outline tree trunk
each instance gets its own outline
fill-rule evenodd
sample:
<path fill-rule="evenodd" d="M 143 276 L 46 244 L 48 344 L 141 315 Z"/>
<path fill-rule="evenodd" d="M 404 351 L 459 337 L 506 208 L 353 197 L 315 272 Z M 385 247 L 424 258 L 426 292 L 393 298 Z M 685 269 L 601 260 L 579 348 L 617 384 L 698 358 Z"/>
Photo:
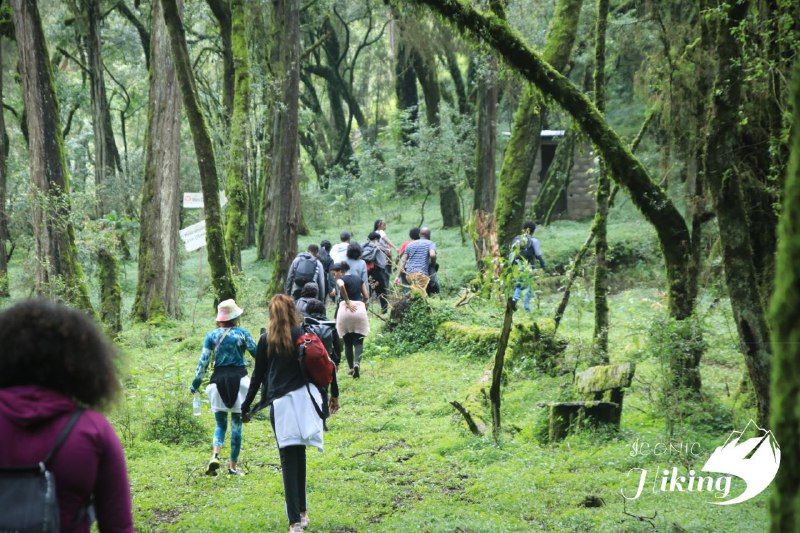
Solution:
<path fill-rule="evenodd" d="M 779 225 L 775 285 L 770 308 L 771 340 L 774 357 L 772 372 L 772 406 L 771 429 L 779 440 L 782 449 L 788 451 L 782 455 L 771 502 L 771 532 L 797 531 L 800 526 L 800 456 L 793 451 L 800 449 L 800 411 L 797 407 L 797 400 L 800 395 L 800 272 L 797 267 L 800 262 L 800 111 L 800 60 L 796 62 L 790 107 L 794 109 L 792 131 L 791 152 L 784 190 L 783 208 Z"/>
<path fill-rule="evenodd" d="M 476 162 L 477 174 L 475 178 L 472 221 L 474 226 L 473 243 L 478 270 L 484 270 L 484 258 L 497 251 L 489 243 L 496 242 L 494 234 L 487 234 L 486 231 L 496 231 L 493 218 L 496 195 L 496 173 L 497 101 L 498 92 L 497 85 L 497 59 L 492 55 L 486 55 L 487 68 L 483 72 L 478 82 L 478 112 Z M 485 221 L 479 225 L 477 221 Z"/>
<path fill-rule="evenodd" d="M 506 147 L 499 178 L 495 216 L 497 227 L 497 240 L 500 246 L 506 247 L 521 229 L 528 185 L 540 147 L 545 102 L 540 93 L 532 84 L 526 87 L 514 118 L 511 136 Z M 566 67 L 575 39 L 582 2 L 578 0 L 557 0 L 554 15 L 547 32 L 547 39 L 543 56 L 544 60 L 556 70 L 562 70 Z M 420 0 L 424 2 L 436 2 L 439 0 Z"/>
<path fill-rule="evenodd" d="M 223 68 L 222 87 L 223 91 L 224 123 L 226 128 L 230 128 L 232 116 L 234 112 L 235 86 L 235 73 L 236 59 L 234 56 L 232 30 L 232 8 L 227 0 L 206 0 L 209 6 L 220 27 L 220 35 L 222 47 Z"/>
<path fill-rule="evenodd" d="M 492 380 L 489 395 L 491 407 L 493 432 L 495 440 L 498 439 L 501 422 L 501 386 L 505 357 L 512 327 L 515 303 L 512 298 L 507 298 L 503 325 L 495 354 L 494 365 L 492 371 Z"/>
<path fill-rule="evenodd" d="M 608 272 L 607 253 L 608 249 L 607 222 L 609 207 L 610 184 L 604 159 L 601 155 L 597 177 L 595 229 L 595 265 L 594 288 L 594 308 L 593 357 L 600 365 L 609 363 L 608 350 L 609 307 L 608 302 Z M 606 33 L 609 5 L 609 0 L 597 0 L 597 6 L 595 40 L 595 58 L 594 81 L 595 104 L 601 114 L 605 112 L 605 63 Z"/>
<path fill-rule="evenodd" d="M 246 36 L 246 20 L 243 0 L 231 0 L 232 34 L 232 44 L 235 74 L 234 104 L 228 158 L 226 169 L 226 195 L 229 201 L 226 216 L 226 242 L 229 248 L 230 262 L 235 273 L 241 272 L 241 251 L 247 229 L 249 196 L 245 180 L 247 169 L 246 161 L 247 139 L 249 132 L 250 69 Z"/>
<path fill-rule="evenodd" d="M 40 294 L 63 299 L 82 309 L 93 312 L 81 267 L 78 262 L 74 228 L 69 218 L 70 210 L 69 178 L 66 168 L 62 132 L 50 61 L 41 21 L 35 0 L 13 0 L 14 24 L 20 59 L 19 66 L 29 137 L 30 174 L 32 179 L 33 211 L 33 226 L 36 255 L 36 291 Z"/>
<path fill-rule="evenodd" d="M 179 313 L 177 268 L 180 195 L 181 98 L 163 16 L 161 2 L 153 2 L 151 18 L 150 64 L 147 132 L 145 136 L 145 162 L 140 220 L 140 230 L 137 289 L 132 314 L 136 320 L 146 321 L 155 316 L 163 315 L 174 317 Z"/>
<path fill-rule="evenodd" d="M 334 154 L 333 164 L 343 163 L 347 164 L 352 160 L 353 150 L 350 141 L 350 128 L 351 122 L 345 117 L 343 89 L 343 85 L 339 71 L 339 63 L 341 59 L 341 46 L 332 21 L 329 16 L 323 23 L 322 30 L 328 36 L 325 40 L 323 46 L 326 64 L 331 75 L 326 78 L 326 88 L 333 126 L 335 133 L 332 138 Z"/>
<path fill-rule="evenodd" d="M 185 34 L 176 0 L 161 0 L 167 30 L 178 82 L 193 139 L 200 177 L 203 196 L 206 230 L 207 257 L 209 262 L 214 293 L 214 305 L 223 300 L 235 297 L 236 291 L 225 245 L 220 213 L 219 188 L 214 151 L 208 127 L 199 105 L 191 63 L 186 43 Z"/>
<path fill-rule="evenodd" d="M 3 80 L 2 67 L 0 70 L 0 297 L 6 297 L 10 296 L 9 289 L 7 244 L 10 240 L 8 229 L 6 210 L 7 192 L 7 173 L 8 139 L 4 117 L 4 111 Z M 0 40 L 0 68 L 3 64 L 3 44 Z"/>
<path fill-rule="evenodd" d="M 726 283 L 741 346 L 756 396 L 759 422 L 763 427 L 769 420 L 769 386 L 771 353 L 769 343 L 769 332 L 757 279 L 747 222 L 748 218 L 740 177 L 731 165 L 738 147 L 738 113 L 741 97 L 743 76 L 739 60 L 740 50 L 736 37 L 731 34 L 747 14 L 748 4 L 733 4 L 724 20 L 718 20 L 716 50 L 718 64 L 707 128 L 704 161 L 704 176 L 714 201 L 719 229 Z"/>
<path fill-rule="evenodd" d="M 261 255 L 272 263 L 272 277 L 267 292 L 269 296 L 283 292 L 284 284 L 291 263 L 297 252 L 297 236 L 301 226 L 300 199 L 298 175 L 299 138 L 298 133 L 300 37 L 298 0 L 272 0 L 272 11 L 271 28 L 275 38 L 270 48 L 270 69 L 274 77 L 274 84 L 280 89 L 276 92 L 284 100 L 273 104 L 270 119 L 270 155 L 266 162 L 262 207 L 263 227 L 260 240 Z"/>
<path fill-rule="evenodd" d="M 113 337 L 117 335 L 122 329 L 121 314 L 121 288 L 119 282 L 119 269 L 117 260 L 111 251 L 104 249 L 100 249 L 98 253 L 98 276 L 101 288 L 100 314 L 102 322 L 105 324 L 107 332 Z"/>
<path fill-rule="evenodd" d="M 413 146 L 415 142 L 413 136 L 417 129 L 418 111 L 419 102 L 417 89 L 416 78 L 411 57 L 412 52 L 411 48 L 406 42 L 403 30 L 402 15 L 394 8 L 392 12 L 395 23 L 399 30 L 396 35 L 397 49 L 395 53 L 395 89 L 397 112 L 402 113 L 407 113 L 406 120 L 401 129 L 401 144 Z M 411 192 L 412 186 L 407 176 L 407 171 L 403 168 L 397 168 L 395 179 L 395 188 L 398 193 L 405 194 Z"/>
<path fill-rule="evenodd" d="M 88 68 L 91 86 L 92 122 L 94 137 L 94 146 L 95 158 L 94 165 L 96 196 L 96 211 L 98 216 L 103 217 L 112 211 L 113 183 L 117 172 L 121 167 L 120 159 L 111 125 L 111 117 L 107 101 L 101 45 L 100 24 L 100 0 L 83 0 L 81 7 L 81 15 L 86 24 L 85 44 L 87 52 Z"/>

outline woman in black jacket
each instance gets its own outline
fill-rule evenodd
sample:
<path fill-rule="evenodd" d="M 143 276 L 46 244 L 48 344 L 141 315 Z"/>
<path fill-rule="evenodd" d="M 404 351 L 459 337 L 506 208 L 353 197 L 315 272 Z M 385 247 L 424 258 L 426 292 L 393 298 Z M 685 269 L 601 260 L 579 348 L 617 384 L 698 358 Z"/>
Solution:
<path fill-rule="evenodd" d="M 306 498 L 306 445 L 312 445 L 322 450 L 323 438 L 323 423 L 316 410 L 321 406 L 322 398 L 316 386 L 309 386 L 297 356 L 296 343 L 303 333 L 302 320 L 291 297 L 281 294 L 272 297 L 269 306 L 269 325 L 267 334 L 260 337 L 257 347 L 254 368 L 248 393 L 242 405 L 243 420 L 249 421 L 253 413 L 270 404 L 270 418 L 278 443 L 283 479 L 287 513 L 290 525 L 290 533 L 301 532 L 309 523 Z M 251 406 L 257 392 L 263 385 L 262 400 L 251 410 Z"/>

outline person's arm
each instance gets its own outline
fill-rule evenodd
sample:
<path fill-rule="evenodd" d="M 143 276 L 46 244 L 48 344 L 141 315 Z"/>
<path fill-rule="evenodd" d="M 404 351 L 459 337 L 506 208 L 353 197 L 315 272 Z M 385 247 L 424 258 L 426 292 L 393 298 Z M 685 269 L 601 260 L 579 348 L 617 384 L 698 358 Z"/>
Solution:
<path fill-rule="evenodd" d="M 119 439 L 111 425 L 102 415 L 91 413 L 92 418 L 103 417 L 95 423 L 100 431 L 100 440 L 99 461 L 96 482 L 93 490 L 95 511 L 99 530 L 103 532 L 111 532 L 134 533 L 134 526 L 132 512 L 131 495 L 124 453 Z"/>
<path fill-rule="evenodd" d="M 367 284 L 369 283 L 368 276 L 367 266 L 365 261 L 362 258 L 361 263 L 361 272 L 360 276 L 362 281 L 362 283 Z"/>
<path fill-rule="evenodd" d="M 264 377 L 266 377 L 268 365 L 266 336 L 262 335 L 259 340 L 255 355 L 255 365 L 250 379 L 250 383 L 247 394 L 241 408 L 243 415 L 249 413 L 252 403 L 262 384 L 266 385 Z"/>
<path fill-rule="evenodd" d="M 256 356 L 257 346 L 256 342 L 250 333 L 245 329 L 245 336 L 246 350 L 254 357 Z"/>
<path fill-rule="evenodd" d="M 325 273 L 324 268 L 320 260 L 317 258 L 317 268 L 315 278 L 315 282 L 318 287 L 318 299 L 323 300 L 325 299 L 321 296 L 325 294 Z"/>
<path fill-rule="evenodd" d="M 190 386 L 190 391 L 193 393 L 197 391 L 201 384 L 211 360 L 211 356 L 213 353 L 213 341 L 210 333 L 205 337 L 203 348 L 196 370 L 195 376 Z"/>
<path fill-rule="evenodd" d="M 367 284 L 366 284 L 362 282 L 361 289 L 362 297 L 362 301 L 364 302 L 365 308 L 368 304 L 369 298 L 369 294 L 367 288 Z"/>
<path fill-rule="evenodd" d="M 404 272 L 404 268 L 406 263 L 408 259 L 408 254 L 404 252 L 400 259 L 397 271 L 398 271 L 397 275 L 395 279 L 395 284 L 399 284 L 400 282 L 400 274 Z"/>
<path fill-rule="evenodd" d="M 536 258 L 539 262 L 542 268 L 542 269 L 546 268 L 545 262 L 542 255 L 541 246 L 538 239 L 533 239 L 533 244 L 534 254 Z"/>

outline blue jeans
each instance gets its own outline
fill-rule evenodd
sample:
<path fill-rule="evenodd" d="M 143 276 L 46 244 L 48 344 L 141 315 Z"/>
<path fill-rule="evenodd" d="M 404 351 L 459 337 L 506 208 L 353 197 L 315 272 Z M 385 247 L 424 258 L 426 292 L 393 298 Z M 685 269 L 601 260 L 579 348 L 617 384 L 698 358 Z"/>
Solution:
<path fill-rule="evenodd" d="M 525 311 L 530 311 L 530 298 L 532 291 L 531 287 L 523 284 L 517 283 L 515 286 L 515 290 L 513 296 L 513 300 L 517 302 L 520 298 L 520 294 L 524 292 L 524 302 L 523 306 Z"/>
<path fill-rule="evenodd" d="M 231 449 L 230 460 L 237 463 L 241 448 L 242 438 L 242 418 L 241 413 L 231 413 Z M 214 413 L 216 422 L 216 428 L 214 434 L 214 446 L 221 446 L 224 442 L 227 429 L 227 412 L 223 411 L 218 411 Z"/>

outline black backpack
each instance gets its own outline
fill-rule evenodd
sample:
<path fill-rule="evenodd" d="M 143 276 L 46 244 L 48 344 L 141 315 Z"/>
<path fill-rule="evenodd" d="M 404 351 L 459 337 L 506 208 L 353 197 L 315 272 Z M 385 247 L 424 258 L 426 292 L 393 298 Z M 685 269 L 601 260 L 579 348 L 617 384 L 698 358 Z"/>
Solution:
<path fill-rule="evenodd" d="M 0 531 L 29 532 L 60 532 L 60 512 L 56 494 L 55 476 L 46 468 L 67 438 L 83 411 L 83 408 L 77 408 L 58 436 L 53 447 L 46 457 L 36 465 L 0 467 L 0 527 Z M 83 508 L 76 520 L 75 527 L 85 516 L 86 508 Z"/>
<path fill-rule="evenodd" d="M 300 256 L 301 259 L 295 271 L 294 283 L 302 287 L 307 283 L 314 281 L 318 267 L 317 260 L 311 255 L 307 253 Z"/>

